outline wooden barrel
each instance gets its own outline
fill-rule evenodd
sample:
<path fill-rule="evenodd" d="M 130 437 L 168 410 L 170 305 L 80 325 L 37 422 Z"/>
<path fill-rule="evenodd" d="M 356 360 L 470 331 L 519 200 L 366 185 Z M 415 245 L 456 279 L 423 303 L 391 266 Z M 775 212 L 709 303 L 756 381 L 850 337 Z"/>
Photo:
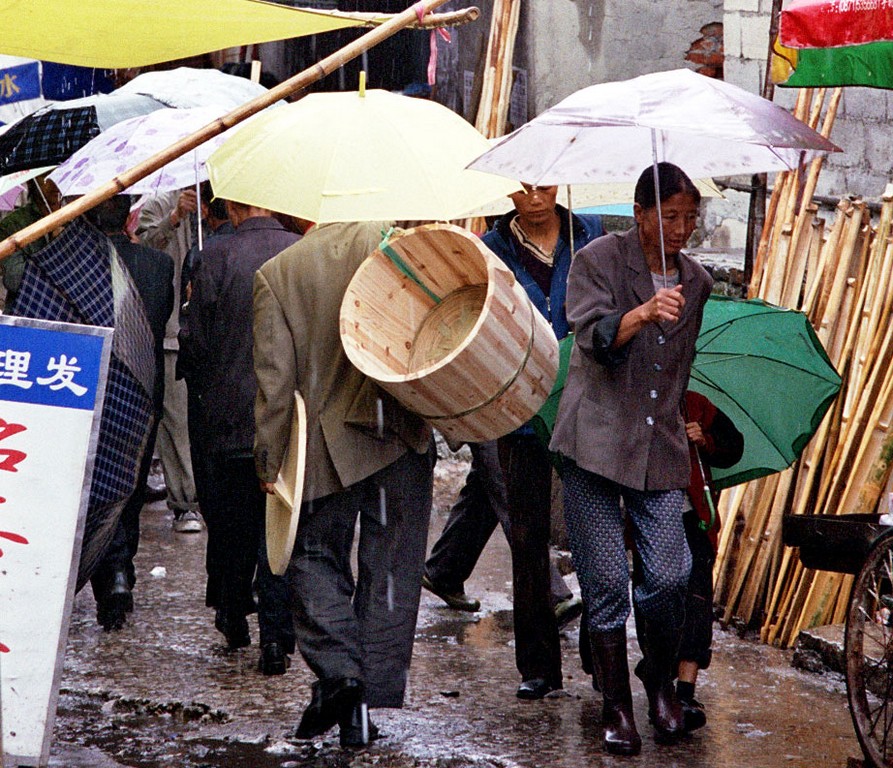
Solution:
<path fill-rule="evenodd" d="M 349 285 L 341 307 L 340 328 L 342 343 L 350 362 L 451 440 L 478 442 L 494 439 L 516 429 L 534 416 L 547 397 L 557 376 L 558 348 L 552 328 L 534 306 L 509 269 L 478 238 L 462 228 L 447 224 L 430 224 L 394 234 L 362 263 Z"/>

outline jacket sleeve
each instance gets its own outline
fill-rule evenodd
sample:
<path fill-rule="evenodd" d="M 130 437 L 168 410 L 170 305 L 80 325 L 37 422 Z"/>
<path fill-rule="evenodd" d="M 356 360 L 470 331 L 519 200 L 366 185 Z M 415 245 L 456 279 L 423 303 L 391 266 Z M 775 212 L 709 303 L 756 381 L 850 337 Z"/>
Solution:
<path fill-rule="evenodd" d="M 578 252 L 572 263 L 569 273 L 566 310 L 569 322 L 576 334 L 576 342 L 583 352 L 604 366 L 614 366 L 624 361 L 628 355 L 627 347 L 616 350 L 611 349 L 619 328 L 623 313 L 617 304 L 610 276 L 600 265 L 602 259 L 598 257 L 598 252 L 590 245 Z"/>
<path fill-rule="evenodd" d="M 136 234 L 142 244 L 161 250 L 166 250 L 177 229 L 170 223 L 170 215 L 177 198 L 169 193 L 148 199 L 140 210 Z"/>
<path fill-rule="evenodd" d="M 188 376 L 190 372 L 200 373 L 208 367 L 214 347 L 213 337 L 218 300 L 218 284 L 214 261 L 220 260 L 208 259 L 202 262 L 202 267 L 195 276 L 192 293 L 186 312 L 181 314 L 181 328 L 178 337 L 183 346 L 179 353 L 185 358 L 180 367 Z"/>
<path fill-rule="evenodd" d="M 258 387 L 255 403 L 255 460 L 257 476 L 264 482 L 275 482 L 287 447 L 293 414 L 295 390 L 298 386 L 294 342 L 281 305 L 262 271 L 257 271 L 254 280 L 254 315 L 253 332 L 254 336 L 253 357 Z"/>

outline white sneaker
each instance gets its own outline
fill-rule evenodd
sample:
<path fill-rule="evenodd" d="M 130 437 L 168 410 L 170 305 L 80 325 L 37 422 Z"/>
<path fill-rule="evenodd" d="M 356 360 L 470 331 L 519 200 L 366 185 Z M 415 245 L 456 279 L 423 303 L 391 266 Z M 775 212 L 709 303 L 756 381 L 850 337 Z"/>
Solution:
<path fill-rule="evenodd" d="M 175 532 L 186 533 L 194 533 L 201 532 L 203 525 L 199 513 L 192 510 L 187 510 L 183 511 L 175 511 L 172 527 Z"/>

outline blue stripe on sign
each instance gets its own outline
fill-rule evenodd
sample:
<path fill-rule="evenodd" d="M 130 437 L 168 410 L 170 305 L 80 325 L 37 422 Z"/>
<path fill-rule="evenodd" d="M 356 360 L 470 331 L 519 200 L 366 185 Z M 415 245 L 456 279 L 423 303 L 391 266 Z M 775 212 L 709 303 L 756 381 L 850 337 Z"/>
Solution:
<path fill-rule="evenodd" d="M 0 325 L 0 400 L 88 410 L 94 410 L 102 356 L 103 340 L 101 336 L 73 333 L 12 325 Z"/>

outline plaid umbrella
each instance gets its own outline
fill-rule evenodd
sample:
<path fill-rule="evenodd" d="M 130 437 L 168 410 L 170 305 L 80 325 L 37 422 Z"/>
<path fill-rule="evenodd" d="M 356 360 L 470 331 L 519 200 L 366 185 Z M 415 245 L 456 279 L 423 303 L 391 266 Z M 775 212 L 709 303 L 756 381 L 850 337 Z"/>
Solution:
<path fill-rule="evenodd" d="M 125 119 L 148 113 L 165 106 L 158 101 L 142 94 L 100 94 L 79 99 L 56 102 L 25 116 L 13 124 L 0 137 L 0 175 L 42 166 L 58 165 L 103 130 Z"/>
<path fill-rule="evenodd" d="M 152 396 L 154 377 L 154 338 L 137 291 L 128 273 L 107 238 L 81 220 L 76 220 L 48 245 L 28 259 L 16 306 L 16 314 L 26 317 L 115 328 L 109 374 L 92 479 L 77 585 L 78 590 L 86 583 L 112 537 L 123 507 L 135 488 L 138 470 L 152 423 Z"/>

